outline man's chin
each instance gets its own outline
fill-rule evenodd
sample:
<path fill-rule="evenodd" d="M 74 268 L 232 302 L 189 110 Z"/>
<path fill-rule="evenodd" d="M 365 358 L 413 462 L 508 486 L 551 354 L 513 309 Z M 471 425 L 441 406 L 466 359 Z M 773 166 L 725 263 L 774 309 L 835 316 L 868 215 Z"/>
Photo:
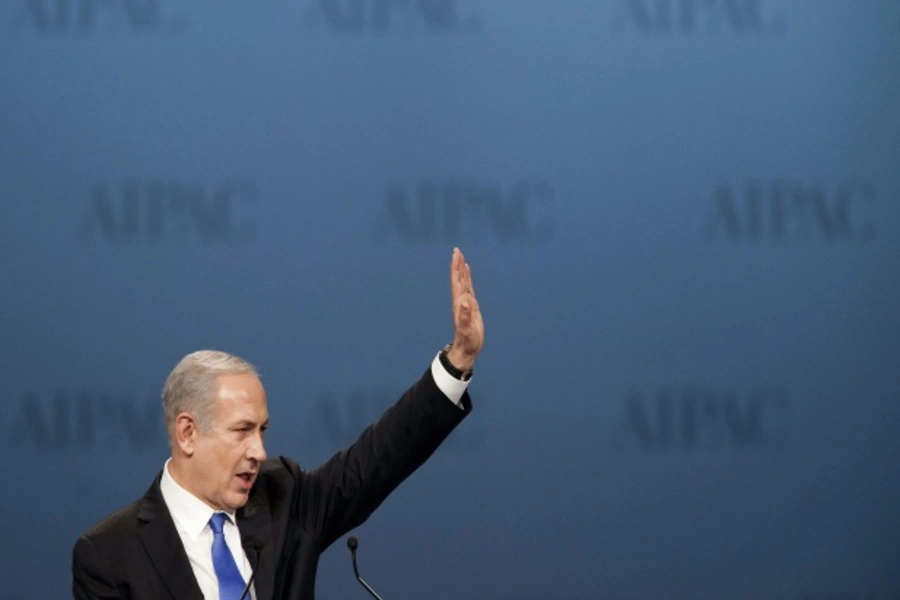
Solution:
<path fill-rule="evenodd" d="M 235 512 L 246 504 L 249 498 L 249 491 L 241 489 L 242 490 L 235 490 L 228 495 L 227 502 L 227 510 L 230 512 Z"/>

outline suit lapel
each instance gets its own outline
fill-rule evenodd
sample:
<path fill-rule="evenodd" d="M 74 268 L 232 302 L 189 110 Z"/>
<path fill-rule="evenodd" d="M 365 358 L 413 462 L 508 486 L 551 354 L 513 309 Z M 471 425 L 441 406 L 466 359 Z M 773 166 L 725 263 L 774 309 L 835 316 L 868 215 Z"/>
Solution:
<path fill-rule="evenodd" d="M 160 476 L 158 476 L 143 498 L 138 517 L 140 523 L 138 534 L 161 579 L 173 597 L 179 600 L 203 600 L 203 596 L 192 570 L 190 563 L 171 516 L 166 507 L 160 491 Z"/>
<path fill-rule="evenodd" d="M 270 509 L 260 493 L 251 497 L 247 504 L 237 512 L 237 522 L 241 535 L 242 545 L 246 555 L 254 566 L 254 586 L 257 600 L 271 600 L 274 592 L 275 559 L 273 537 L 273 532 Z M 259 554 L 257 561 L 257 550 Z"/>

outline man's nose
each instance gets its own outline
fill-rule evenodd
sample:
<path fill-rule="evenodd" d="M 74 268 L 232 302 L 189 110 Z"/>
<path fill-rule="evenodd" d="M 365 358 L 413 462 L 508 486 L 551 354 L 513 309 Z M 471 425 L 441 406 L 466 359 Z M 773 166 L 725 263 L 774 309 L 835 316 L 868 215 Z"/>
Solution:
<path fill-rule="evenodd" d="M 255 441 L 248 447 L 247 458 L 261 463 L 265 461 L 267 457 L 267 454 L 265 450 L 263 440 L 261 435 L 255 437 Z"/>

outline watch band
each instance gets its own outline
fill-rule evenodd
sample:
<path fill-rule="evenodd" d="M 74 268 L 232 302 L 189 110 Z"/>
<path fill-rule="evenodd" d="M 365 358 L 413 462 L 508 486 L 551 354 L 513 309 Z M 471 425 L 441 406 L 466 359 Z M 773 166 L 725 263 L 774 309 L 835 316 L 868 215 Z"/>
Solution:
<path fill-rule="evenodd" d="M 444 369 L 453 377 L 462 381 L 469 381 L 473 374 L 473 369 L 466 371 L 462 371 L 454 366 L 449 359 L 448 354 L 449 351 L 452 346 L 452 342 L 444 347 L 439 354 L 439 360 Z"/>

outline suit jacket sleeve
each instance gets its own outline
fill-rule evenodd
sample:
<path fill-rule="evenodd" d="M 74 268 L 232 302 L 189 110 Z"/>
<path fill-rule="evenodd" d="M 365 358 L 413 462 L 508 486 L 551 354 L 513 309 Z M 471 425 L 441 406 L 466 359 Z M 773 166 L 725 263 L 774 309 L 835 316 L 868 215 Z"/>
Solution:
<path fill-rule="evenodd" d="M 108 566 L 88 537 L 82 535 L 74 546 L 72 567 L 73 575 L 73 597 L 77 600 L 117 600 L 121 598 L 117 587 L 108 574 Z"/>
<path fill-rule="evenodd" d="M 302 526 L 309 532 L 316 532 L 321 552 L 342 535 L 364 522 L 394 489 L 424 462 L 471 410 L 471 402 L 467 392 L 462 399 L 461 407 L 454 404 L 437 387 L 429 369 L 379 420 L 364 431 L 354 444 L 334 456 L 314 471 L 307 473 L 302 484 L 298 508 Z"/>

